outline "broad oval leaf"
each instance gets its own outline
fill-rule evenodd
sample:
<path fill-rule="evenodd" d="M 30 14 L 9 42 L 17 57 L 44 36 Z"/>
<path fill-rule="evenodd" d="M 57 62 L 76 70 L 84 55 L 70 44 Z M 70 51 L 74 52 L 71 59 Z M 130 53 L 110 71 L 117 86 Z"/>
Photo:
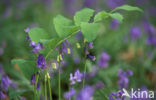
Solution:
<path fill-rule="evenodd" d="M 138 11 L 143 12 L 143 10 L 137 7 L 128 5 L 124 5 L 117 7 L 111 12 L 117 11 L 115 10 L 120 10 L 133 11 Z"/>
<path fill-rule="evenodd" d="M 96 22 L 100 21 L 105 18 L 109 17 L 109 14 L 107 12 L 103 11 L 102 11 L 98 13 L 97 13 L 94 18 L 94 22 Z"/>
<path fill-rule="evenodd" d="M 86 40 L 89 42 L 93 41 L 96 37 L 99 30 L 100 25 L 96 23 L 87 23 L 83 22 L 82 24 L 81 22 L 81 27 L 82 33 Z"/>
<path fill-rule="evenodd" d="M 76 13 L 74 17 L 75 24 L 78 26 L 80 26 L 81 22 L 88 22 L 93 15 L 94 11 L 94 10 L 87 8 L 85 8 L 77 12 Z"/>
<path fill-rule="evenodd" d="M 56 31 L 59 37 L 63 38 L 69 35 L 74 31 L 77 30 L 78 27 L 74 26 L 72 21 L 71 20 L 64 17 L 60 15 L 57 16 L 53 19 L 55 20 L 53 20 Z"/>
<path fill-rule="evenodd" d="M 119 13 L 111 13 L 113 14 L 109 14 L 111 18 L 116 19 L 120 22 L 122 22 L 123 18 L 123 16 Z"/>
<path fill-rule="evenodd" d="M 37 28 L 32 28 L 29 32 L 29 37 L 30 37 L 32 41 L 37 42 L 39 42 L 41 38 L 42 39 L 49 39 L 50 37 L 46 31 L 44 29 L 36 27 Z"/>
<path fill-rule="evenodd" d="M 52 50 L 54 50 L 61 40 L 60 38 L 52 38 L 54 39 L 44 40 L 40 40 L 40 42 L 44 45 L 44 49 L 39 51 L 41 52 L 40 53 L 44 54 L 45 56 L 45 58 L 49 51 L 50 52 Z"/>

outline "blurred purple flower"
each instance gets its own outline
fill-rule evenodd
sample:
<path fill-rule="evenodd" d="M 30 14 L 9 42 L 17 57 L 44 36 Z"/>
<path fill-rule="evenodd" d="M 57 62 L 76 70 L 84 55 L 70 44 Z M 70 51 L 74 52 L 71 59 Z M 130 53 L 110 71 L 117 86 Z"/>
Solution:
<path fill-rule="evenodd" d="M 18 87 L 16 83 L 11 82 L 10 87 L 14 89 L 17 89 Z"/>
<path fill-rule="evenodd" d="M 124 100 L 124 97 L 122 97 L 123 91 L 118 91 L 120 92 L 114 93 L 114 92 L 109 95 L 109 100 Z"/>
<path fill-rule="evenodd" d="M 147 32 L 148 35 L 152 35 L 156 34 L 156 30 L 152 24 L 151 24 L 146 20 L 144 20 L 143 25 L 145 32 Z"/>
<path fill-rule="evenodd" d="M 94 94 L 94 89 L 93 88 L 89 86 L 85 86 L 78 94 L 76 98 L 76 100 L 92 100 L 93 92 Z"/>
<path fill-rule="evenodd" d="M 108 61 L 110 60 L 110 56 L 105 52 L 102 52 L 102 53 L 98 61 L 98 66 L 102 68 L 106 68 L 108 65 Z"/>
<path fill-rule="evenodd" d="M 75 5 L 76 5 L 77 1 L 76 3 L 76 0 L 63 0 L 64 2 L 64 8 L 65 12 L 70 13 L 68 14 L 73 14 L 78 10 Z"/>
<path fill-rule="evenodd" d="M 43 55 L 41 54 L 39 54 L 37 60 L 37 67 L 43 69 L 47 68 L 46 65 L 45 59 Z"/>
<path fill-rule="evenodd" d="M 96 89 L 103 89 L 104 87 L 104 83 L 100 81 L 96 83 L 95 86 Z"/>
<path fill-rule="evenodd" d="M 8 76 L 3 76 L 5 77 L 2 77 L 1 81 L 1 85 L 5 92 L 6 91 L 7 91 L 9 86 L 11 82 Z"/>
<path fill-rule="evenodd" d="M 72 87 L 68 93 L 67 91 L 64 95 L 64 97 L 66 100 L 70 100 L 76 93 L 75 89 L 73 88 Z"/>
<path fill-rule="evenodd" d="M 93 61 L 97 60 L 96 59 L 96 57 L 89 54 L 88 53 L 87 58 Z"/>
<path fill-rule="evenodd" d="M 76 34 L 75 37 L 77 40 L 83 39 L 81 38 L 83 37 L 82 32 L 80 32 Z"/>
<path fill-rule="evenodd" d="M 93 70 L 89 73 L 88 74 L 86 77 L 89 78 L 91 78 L 95 76 L 98 71 L 98 70 L 96 66 L 93 66 L 92 69 Z"/>
<path fill-rule="evenodd" d="M 80 62 L 80 58 L 77 56 L 75 57 L 74 58 L 74 62 L 77 64 L 81 63 Z"/>
<path fill-rule="evenodd" d="M 131 28 L 130 31 L 130 35 L 132 40 L 134 41 L 139 38 L 141 37 L 141 32 L 139 27 L 135 26 Z"/>
<path fill-rule="evenodd" d="M 81 74 L 79 70 L 76 70 L 74 75 L 74 79 L 78 82 L 81 82 L 82 80 L 82 76 L 83 78 L 82 72 Z"/>
<path fill-rule="evenodd" d="M 126 1 L 124 0 L 106 0 L 106 3 L 109 8 L 113 9 L 126 3 Z"/>
<path fill-rule="evenodd" d="M 91 49 L 95 48 L 93 46 L 93 42 L 88 42 L 87 45 L 88 43 L 88 48 Z"/>
<path fill-rule="evenodd" d="M 90 7 L 89 8 L 95 7 L 97 1 L 95 0 L 85 0 L 83 4 L 85 8 L 86 7 Z"/>
<path fill-rule="evenodd" d="M 4 92 L 0 91 L 0 99 L 4 99 L 6 96 L 2 93 Z"/>
<path fill-rule="evenodd" d="M 39 90 L 40 90 L 40 82 L 38 82 L 37 85 L 36 89 Z"/>
<path fill-rule="evenodd" d="M 28 33 L 30 29 L 28 26 L 24 31 L 26 33 Z"/>
<path fill-rule="evenodd" d="M 3 13 L 2 15 L 4 19 L 5 18 L 10 17 L 12 14 L 12 9 L 9 7 L 7 8 L 6 9 Z"/>
<path fill-rule="evenodd" d="M 133 72 L 131 70 L 125 71 L 124 72 L 121 68 L 118 73 L 119 80 L 118 81 L 118 85 L 120 89 L 124 88 L 128 88 L 129 81 L 128 77 L 133 75 Z"/>
<path fill-rule="evenodd" d="M 113 29 L 117 29 L 120 23 L 119 23 L 117 19 L 113 19 L 110 25 L 110 28 Z"/>
<path fill-rule="evenodd" d="M 123 37 L 123 42 L 125 43 L 129 42 L 127 41 L 129 40 L 127 35 Z"/>
<path fill-rule="evenodd" d="M 69 40 L 65 40 L 62 44 L 61 53 L 63 53 L 63 52 L 69 55 L 71 54 L 71 50 L 70 45 L 68 41 Z"/>
<path fill-rule="evenodd" d="M 75 79 L 72 73 L 70 73 L 70 84 L 73 85 L 75 84 Z"/>
<path fill-rule="evenodd" d="M 36 77 L 34 73 L 31 77 L 31 85 L 34 85 L 36 82 Z"/>
<path fill-rule="evenodd" d="M 26 98 L 24 97 L 20 97 L 20 100 L 26 100 Z"/>

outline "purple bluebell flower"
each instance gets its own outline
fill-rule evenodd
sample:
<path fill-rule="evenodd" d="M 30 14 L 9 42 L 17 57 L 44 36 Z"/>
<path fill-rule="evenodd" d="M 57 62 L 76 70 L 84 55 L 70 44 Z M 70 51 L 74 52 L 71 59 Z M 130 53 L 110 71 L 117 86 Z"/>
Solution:
<path fill-rule="evenodd" d="M 98 61 L 98 66 L 101 68 L 106 68 L 108 65 L 108 61 L 110 60 L 110 56 L 105 52 L 102 52 L 102 53 Z"/>
<path fill-rule="evenodd" d="M 88 42 L 87 45 L 88 43 L 88 48 L 91 49 L 95 48 L 93 46 L 93 42 Z"/>
<path fill-rule="evenodd" d="M 110 25 L 110 28 L 113 29 L 117 29 L 120 23 L 119 23 L 117 19 L 113 19 Z"/>
<path fill-rule="evenodd" d="M 86 47 L 85 49 L 84 47 L 85 55 L 88 55 L 86 57 L 92 61 L 95 61 L 96 59 L 96 57 L 91 54 Z"/>
<path fill-rule="evenodd" d="M 71 99 L 76 93 L 75 89 L 73 88 L 72 87 L 68 93 L 67 91 L 64 95 L 64 98 L 67 100 Z"/>
<path fill-rule="evenodd" d="M 93 92 L 94 94 L 94 89 L 93 88 L 89 86 L 85 86 L 78 94 L 76 98 L 76 100 L 92 100 Z"/>
<path fill-rule="evenodd" d="M 31 41 L 30 44 L 30 46 L 34 48 L 36 45 L 37 44 L 33 41 Z"/>
<path fill-rule="evenodd" d="M 74 75 L 74 79 L 78 82 L 81 82 L 82 80 L 82 76 L 83 78 L 82 72 L 81 74 L 79 70 L 76 70 Z"/>
<path fill-rule="evenodd" d="M 87 55 L 87 58 L 93 61 L 97 60 L 96 59 L 96 57 L 91 55 Z"/>
<path fill-rule="evenodd" d="M 74 77 L 72 73 L 70 73 L 70 84 L 72 85 L 76 83 L 76 81 L 79 82 L 81 82 L 83 77 L 83 74 L 79 72 L 81 71 L 77 70 L 76 70 L 74 74 Z"/>
<path fill-rule="evenodd" d="M 37 85 L 36 89 L 39 90 L 40 90 L 40 82 L 38 82 Z"/>
<path fill-rule="evenodd" d="M 1 81 L 1 85 L 5 92 L 6 91 L 7 91 L 9 86 L 10 86 L 11 81 L 10 80 L 8 76 L 4 76 L 6 77 L 2 77 Z"/>
<path fill-rule="evenodd" d="M 34 73 L 31 77 L 31 85 L 34 85 L 36 82 L 36 77 Z"/>
<path fill-rule="evenodd" d="M 43 55 L 41 54 L 39 54 L 37 60 L 37 67 L 43 69 L 47 68 L 46 65 L 45 59 Z"/>
<path fill-rule="evenodd" d="M 130 31 L 130 35 L 132 40 L 134 41 L 139 38 L 141 37 L 141 32 L 139 27 L 135 26 L 131 28 Z"/>
<path fill-rule="evenodd" d="M 0 99 L 4 99 L 6 97 L 2 91 L 0 91 Z"/>
<path fill-rule="evenodd" d="M 82 33 L 83 32 L 80 32 L 76 34 L 75 37 L 77 40 L 81 40 L 83 36 Z"/>
<path fill-rule="evenodd" d="M 43 44 L 39 43 L 36 44 L 38 45 L 34 45 L 32 52 L 34 53 L 38 53 L 40 49 L 41 50 L 45 48 L 44 47 Z M 32 45 L 33 45 L 33 44 L 32 43 Z"/>
<path fill-rule="evenodd" d="M 147 37 L 146 41 L 147 45 L 151 45 L 156 46 L 156 31 L 155 27 L 145 20 L 143 25 L 144 25 L 145 32 L 147 33 Z"/>
<path fill-rule="evenodd" d="M 70 73 L 70 84 L 72 85 L 76 83 L 75 80 L 75 79 L 72 73 Z"/>
<path fill-rule="evenodd" d="M 30 29 L 28 26 L 24 31 L 26 33 L 28 33 Z"/>
<path fill-rule="evenodd" d="M 118 85 L 120 89 L 124 88 L 128 88 L 129 81 L 128 77 L 133 75 L 133 72 L 131 70 L 125 71 L 124 72 L 121 68 L 118 73 L 119 80 L 118 81 Z"/>
<path fill-rule="evenodd" d="M 71 54 L 71 50 L 70 45 L 68 41 L 69 40 L 64 40 L 66 41 L 62 42 L 61 55 L 63 52 L 67 54 Z"/>

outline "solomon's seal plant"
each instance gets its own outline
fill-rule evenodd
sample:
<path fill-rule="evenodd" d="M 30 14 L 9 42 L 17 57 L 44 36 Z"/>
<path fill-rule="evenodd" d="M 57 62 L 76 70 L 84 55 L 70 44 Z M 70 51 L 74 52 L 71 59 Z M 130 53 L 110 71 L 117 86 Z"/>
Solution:
<path fill-rule="evenodd" d="M 115 22 L 120 23 L 122 22 L 124 17 L 121 13 L 117 12 L 118 10 L 133 11 L 138 11 L 142 12 L 142 10 L 137 7 L 133 7 L 128 5 L 125 5 L 118 7 L 111 11 L 112 12 L 101 11 L 97 13 L 92 9 L 88 8 L 85 8 L 75 13 L 73 20 L 67 18 L 61 15 L 57 15 L 53 20 L 54 27 L 58 36 L 52 36 L 52 34 L 48 32 L 44 29 L 39 27 L 31 28 L 26 28 L 25 31 L 26 35 L 26 39 L 29 43 L 32 48 L 32 53 L 33 51 L 34 56 L 29 59 L 15 59 L 11 62 L 18 65 L 23 73 L 26 79 L 30 80 L 31 87 L 31 91 L 33 91 L 33 100 L 40 100 L 38 99 L 47 100 L 51 100 L 57 98 L 57 100 L 64 100 L 63 97 L 67 100 L 91 100 L 91 99 L 96 88 L 100 88 L 104 85 L 100 83 L 93 86 L 86 85 L 86 81 L 88 80 L 88 76 L 92 77 L 97 71 L 91 72 L 87 72 L 87 67 L 88 61 L 95 61 L 96 57 L 90 52 L 93 48 L 94 50 L 93 42 L 96 38 L 101 28 L 102 21 L 111 18 L 113 18 Z M 71 72 L 67 75 L 68 77 L 68 85 L 69 90 L 68 92 L 62 91 L 62 77 L 64 77 L 64 74 L 60 74 L 63 72 L 63 66 L 67 63 L 66 58 L 68 57 L 72 57 L 74 47 L 72 46 L 74 42 L 70 42 L 69 39 L 76 35 L 82 33 L 83 37 L 79 38 L 79 42 L 76 42 L 76 46 L 78 51 L 82 50 L 83 57 L 82 61 L 83 65 L 80 70 L 73 65 L 75 72 Z M 99 57 L 98 65 L 102 68 L 107 68 L 110 57 L 106 52 L 102 52 L 100 59 Z M 130 74 L 123 75 L 120 71 L 119 76 L 120 78 L 119 83 L 119 87 L 126 86 L 126 88 L 128 84 L 126 80 L 128 80 L 127 75 Z M 3 88 L 6 90 L 9 82 L 2 80 L 2 84 L 7 85 Z M 82 88 L 79 93 L 75 88 L 75 86 L 79 86 L 79 88 L 83 87 Z M 56 93 L 57 90 L 57 97 L 54 97 L 54 92 Z M 75 62 L 80 62 L 78 59 L 74 59 Z M 0 92 L 0 93 L 3 97 L 3 92 Z M 52 84 L 53 80 L 56 84 Z M 110 96 L 111 100 L 114 98 Z M 122 80 L 124 82 L 122 85 Z"/>

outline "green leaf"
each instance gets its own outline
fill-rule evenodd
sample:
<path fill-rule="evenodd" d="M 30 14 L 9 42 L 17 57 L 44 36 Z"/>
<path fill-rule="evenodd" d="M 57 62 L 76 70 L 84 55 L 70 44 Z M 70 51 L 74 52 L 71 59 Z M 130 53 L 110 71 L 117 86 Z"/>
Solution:
<path fill-rule="evenodd" d="M 132 6 L 128 5 L 124 5 L 120 6 L 116 8 L 111 12 L 113 12 L 117 10 L 121 10 L 132 11 L 138 11 L 143 12 L 143 10 L 137 7 Z"/>
<path fill-rule="evenodd" d="M 94 18 L 94 22 L 96 22 L 100 21 L 105 18 L 109 17 L 109 14 L 107 12 L 103 11 L 98 13 L 97 13 Z"/>
<path fill-rule="evenodd" d="M 119 13 L 111 13 L 113 14 L 109 14 L 111 18 L 116 19 L 120 22 L 122 22 L 123 18 L 123 16 Z"/>
<path fill-rule="evenodd" d="M 42 39 L 49 39 L 50 38 L 48 34 L 44 29 L 40 28 L 36 28 L 38 27 L 31 29 L 29 32 L 29 37 L 30 37 L 32 41 L 37 42 L 39 42 L 41 38 Z"/>
<path fill-rule="evenodd" d="M 80 26 L 81 22 L 88 22 L 93 15 L 94 11 L 94 10 L 87 8 L 85 8 L 77 12 L 76 13 L 74 17 L 75 24 L 78 26 Z"/>
<path fill-rule="evenodd" d="M 71 20 L 64 17 L 60 15 L 57 16 L 53 19 L 55 20 L 53 20 L 56 31 L 57 32 L 59 37 L 63 38 L 69 35 L 73 32 L 77 30 L 79 28 L 76 26 L 74 26 L 72 21 Z"/>
<path fill-rule="evenodd" d="M 22 59 L 14 59 L 10 62 L 13 64 L 17 64 L 20 69 L 20 70 L 26 78 L 30 80 L 31 79 L 31 75 L 35 73 L 39 70 L 36 66 L 36 62 L 34 61 L 29 61 Z"/>
<path fill-rule="evenodd" d="M 39 52 L 43 54 L 46 56 L 48 52 L 56 48 L 56 47 L 59 43 L 61 40 L 60 38 L 52 38 L 54 39 L 46 40 L 41 40 L 40 42 L 44 45 L 44 49 Z"/>
<path fill-rule="evenodd" d="M 99 24 L 95 23 L 87 23 L 83 22 L 82 24 L 81 22 L 81 27 L 82 33 L 86 40 L 89 42 L 93 41 L 96 37 L 99 29 Z"/>

